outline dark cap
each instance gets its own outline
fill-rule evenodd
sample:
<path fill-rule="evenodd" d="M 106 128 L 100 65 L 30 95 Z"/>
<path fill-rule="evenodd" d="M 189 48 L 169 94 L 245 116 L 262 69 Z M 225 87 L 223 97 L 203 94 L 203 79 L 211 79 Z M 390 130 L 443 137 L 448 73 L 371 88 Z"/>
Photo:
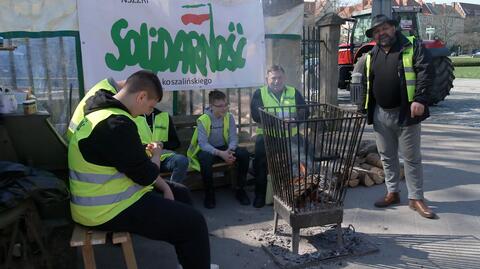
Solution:
<path fill-rule="evenodd" d="M 379 14 L 372 18 L 371 25 L 371 27 L 367 30 L 366 31 L 366 36 L 370 38 L 372 38 L 373 34 L 373 30 L 378 26 L 383 25 L 381 24 L 387 23 L 393 26 L 397 26 L 397 21 L 388 17 L 388 16 L 381 14 Z"/>

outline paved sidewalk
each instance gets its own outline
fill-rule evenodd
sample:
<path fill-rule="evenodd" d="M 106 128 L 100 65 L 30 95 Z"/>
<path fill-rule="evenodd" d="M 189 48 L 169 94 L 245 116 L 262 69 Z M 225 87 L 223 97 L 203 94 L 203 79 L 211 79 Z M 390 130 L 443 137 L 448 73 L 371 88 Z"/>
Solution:
<path fill-rule="evenodd" d="M 439 216 L 438 220 L 430 220 L 423 218 L 408 208 L 405 184 L 402 184 L 402 205 L 394 208 L 382 210 L 373 207 L 372 201 L 384 194 L 385 188 L 383 184 L 372 188 L 355 188 L 347 194 L 344 224 L 352 223 L 358 232 L 368 234 L 372 241 L 378 244 L 380 252 L 374 255 L 366 256 L 339 264 L 334 263 L 322 268 L 480 268 L 480 129 L 449 125 L 423 124 L 422 146 L 425 178 L 424 186 L 426 200 Z"/>
<path fill-rule="evenodd" d="M 402 204 L 394 208 L 381 210 L 373 208 L 373 201 L 385 193 L 385 185 L 378 185 L 370 188 L 360 187 L 348 190 L 345 203 L 344 226 L 353 225 L 358 233 L 362 233 L 381 250 L 376 254 L 339 261 L 334 261 L 312 268 L 458 268 L 475 269 L 480 267 L 480 129 L 460 126 L 433 124 L 423 124 L 422 145 L 425 175 L 425 196 L 440 218 L 436 220 L 424 219 L 408 208 L 405 185 L 402 184 Z M 196 204 L 206 217 L 211 234 L 211 242 L 212 262 L 219 264 L 221 269 L 254 268 L 278 268 L 256 242 L 245 234 L 251 229 L 271 225 L 273 217 L 272 207 L 268 206 L 261 209 L 240 205 L 235 201 L 231 189 L 217 189 L 217 208 L 210 210 L 202 208 L 203 192 L 193 192 Z M 165 243 L 134 236 L 134 246 L 139 268 L 153 268 L 176 269 L 176 259 L 174 249 Z M 98 268 L 125 268 L 119 247 L 96 247 Z M 367 127 L 366 136 L 371 136 L 371 129 Z M 254 198 L 251 191 L 249 197 Z"/>
<path fill-rule="evenodd" d="M 378 185 L 370 188 L 360 187 L 348 190 L 345 202 L 344 226 L 353 225 L 358 233 L 362 233 L 381 250 L 376 254 L 342 260 L 332 261 L 313 268 L 331 269 L 336 268 L 371 268 L 380 269 L 409 268 L 476 269 L 480 267 L 480 128 L 462 127 L 469 126 L 480 127 L 480 91 L 477 86 L 480 80 L 456 79 L 450 96 L 431 109 L 432 115 L 423 126 L 422 146 L 425 177 L 425 196 L 440 218 L 436 220 L 424 219 L 408 208 L 405 185 L 402 184 L 402 204 L 394 208 L 381 210 L 373 207 L 373 201 L 385 193 L 385 185 Z M 273 216 L 272 206 L 258 209 L 238 205 L 230 189 L 217 189 L 217 208 L 213 210 L 202 209 L 203 192 L 193 192 L 196 204 L 206 217 L 210 231 L 212 262 L 219 264 L 221 269 L 260 268 L 278 268 L 260 247 L 259 243 L 246 235 L 249 230 L 268 226 L 272 224 Z M 139 268 L 152 268 L 177 269 L 175 250 L 168 244 L 134 236 L 134 246 Z M 123 262 L 120 247 L 95 247 L 98 268 L 126 268 Z M 371 127 L 368 127 L 365 136 L 372 136 Z M 344 99 L 349 96 L 347 91 L 339 96 Z M 81 268 L 81 256 L 78 256 L 78 268 Z M 253 198 L 252 189 L 249 196 Z"/>

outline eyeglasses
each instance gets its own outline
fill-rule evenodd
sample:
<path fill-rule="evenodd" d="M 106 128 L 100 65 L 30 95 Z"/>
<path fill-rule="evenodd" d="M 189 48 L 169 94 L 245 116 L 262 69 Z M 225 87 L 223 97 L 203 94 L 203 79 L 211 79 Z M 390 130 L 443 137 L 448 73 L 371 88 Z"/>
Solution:
<path fill-rule="evenodd" d="M 227 102 L 226 104 L 220 105 L 211 104 L 211 106 L 213 106 L 219 108 L 225 108 L 229 107 L 229 105 Z"/>

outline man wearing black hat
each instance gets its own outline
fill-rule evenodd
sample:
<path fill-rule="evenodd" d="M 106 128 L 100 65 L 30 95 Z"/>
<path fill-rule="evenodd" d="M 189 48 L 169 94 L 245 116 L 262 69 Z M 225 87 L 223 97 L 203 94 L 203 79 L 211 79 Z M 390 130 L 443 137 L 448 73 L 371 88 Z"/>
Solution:
<path fill-rule="evenodd" d="M 368 53 L 365 65 L 365 71 L 366 77 L 364 85 L 366 90 L 365 99 L 363 104 L 368 116 L 368 123 L 373 124 L 377 147 L 381 157 L 386 177 L 387 194 L 375 203 L 375 207 L 386 207 L 400 203 L 399 186 L 400 177 L 399 152 L 403 155 L 406 181 L 408 191 L 409 207 L 418 212 L 421 216 L 434 219 L 435 215 L 423 200 L 423 172 L 420 147 L 421 137 L 421 126 L 420 122 L 429 117 L 428 104 L 429 92 L 433 82 L 434 73 L 430 54 L 415 37 L 405 37 L 397 28 L 397 22 L 384 15 L 377 15 L 372 20 L 371 28 L 366 31 L 366 35 L 376 41 L 376 46 Z"/>

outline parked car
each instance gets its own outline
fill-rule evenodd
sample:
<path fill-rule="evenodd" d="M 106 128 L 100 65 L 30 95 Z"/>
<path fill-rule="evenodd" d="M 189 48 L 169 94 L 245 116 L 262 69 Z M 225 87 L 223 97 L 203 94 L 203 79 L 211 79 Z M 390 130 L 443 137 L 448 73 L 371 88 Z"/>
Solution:
<path fill-rule="evenodd" d="M 472 55 L 473 58 L 480 58 L 480 51 L 478 51 L 474 53 Z"/>

